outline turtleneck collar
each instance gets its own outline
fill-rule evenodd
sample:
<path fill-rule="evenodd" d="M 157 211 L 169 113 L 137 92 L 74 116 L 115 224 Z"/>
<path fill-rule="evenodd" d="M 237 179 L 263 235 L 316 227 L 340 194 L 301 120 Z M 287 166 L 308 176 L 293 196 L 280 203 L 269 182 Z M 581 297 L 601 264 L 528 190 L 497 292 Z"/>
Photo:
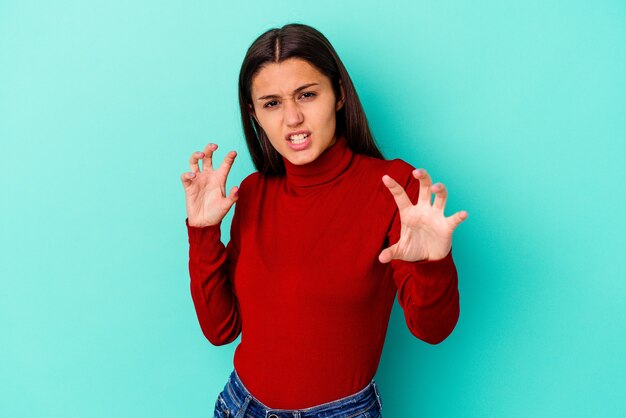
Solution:
<path fill-rule="evenodd" d="M 339 136 L 335 144 L 325 150 L 320 156 L 310 163 L 299 165 L 292 164 L 283 156 L 286 172 L 286 180 L 289 185 L 293 187 L 310 187 L 320 185 L 329 182 L 344 172 L 350 164 L 354 154 L 348 146 L 347 141 L 343 136 Z"/>

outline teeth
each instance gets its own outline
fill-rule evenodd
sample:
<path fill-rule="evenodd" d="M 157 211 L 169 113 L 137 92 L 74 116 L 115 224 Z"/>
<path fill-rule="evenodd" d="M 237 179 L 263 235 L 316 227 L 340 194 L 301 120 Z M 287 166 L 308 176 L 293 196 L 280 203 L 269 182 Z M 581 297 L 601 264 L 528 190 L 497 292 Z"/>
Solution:
<path fill-rule="evenodd" d="M 305 142 L 305 139 L 309 136 L 306 134 L 301 134 L 297 135 L 294 135 L 290 137 L 291 142 L 294 144 L 299 144 Z"/>

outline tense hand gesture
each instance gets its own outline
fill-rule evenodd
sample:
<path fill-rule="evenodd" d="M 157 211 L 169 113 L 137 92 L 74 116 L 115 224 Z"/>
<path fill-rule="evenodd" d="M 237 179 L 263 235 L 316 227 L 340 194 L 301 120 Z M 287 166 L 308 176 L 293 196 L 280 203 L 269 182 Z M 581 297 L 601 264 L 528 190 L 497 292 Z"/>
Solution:
<path fill-rule="evenodd" d="M 444 185 L 440 183 L 433 185 L 429 174 L 424 169 L 417 169 L 412 172 L 414 177 L 420 181 L 420 186 L 417 205 L 413 205 L 403 188 L 393 179 L 389 175 L 384 175 L 382 180 L 392 194 L 399 210 L 401 228 L 399 241 L 382 251 L 379 256 L 379 261 L 386 263 L 396 259 L 413 262 L 423 260 L 437 260 L 446 256 L 451 248 L 453 230 L 468 217 L 467 211 L 460 211 L 449 217 L 443 216 L 447 197 L 447 191 Z M 433 191 L 435 195 L 434 203 L 430 204 Z"/>
<path fill-rule="evenodd" d="M 201 227 L 219 224 L 229 210 L 238 198 L 236 186 L 231 189 L 230 194 L 226 197 L 226 180 L 236 156 L 236 151 L 230 151 L 218 169 L 214 170 L 212 164 L 212 156 L 218 145 L 210 143 L 205 148 L 204 152 L 194 152 L 190 159 L 191 172 L 184 173 L 181 177 L 186 196 L 186 207 L 189 226 Z M 198 160 L 202 158 L 202 170 L 198 164 Z"/>

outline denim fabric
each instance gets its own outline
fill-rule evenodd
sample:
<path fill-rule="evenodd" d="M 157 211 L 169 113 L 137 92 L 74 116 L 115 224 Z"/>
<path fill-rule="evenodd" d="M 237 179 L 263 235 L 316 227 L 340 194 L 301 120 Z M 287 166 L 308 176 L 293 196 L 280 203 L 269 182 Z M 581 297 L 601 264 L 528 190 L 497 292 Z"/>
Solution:
<path fill-rule="evenodd" d="M 376 383 L 372 380 L 365 388 L 354 394 L 344 398 L 312 407 L 298 410 L 271 409 L 252 396 L 242 383 L 235 370 L 233 370 L 223 391 L 219 394 L 215 404 L 214 418 L 221 418 L 381 418 L 382 402 Z"/>

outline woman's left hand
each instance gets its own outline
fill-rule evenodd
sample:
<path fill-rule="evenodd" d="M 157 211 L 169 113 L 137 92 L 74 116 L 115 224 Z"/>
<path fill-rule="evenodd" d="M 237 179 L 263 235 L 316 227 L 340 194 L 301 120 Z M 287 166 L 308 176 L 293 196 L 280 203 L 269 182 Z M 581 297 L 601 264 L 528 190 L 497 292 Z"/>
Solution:
<path fill-rule="evenodd" d="M 439 183 L 433 185 L 429 174 L 423 169 L 416 169 L 411 173 L 420 183 L 420 187 L 417 204 L 413 205 L 405 191 L 394 179 L 387 175 L 382 176 L 383 182 L 392 194 L 399 210 L 401 229 L 399 241 L 382 251 L 379 256 L 379 262 L 387 263 L 394 259 L 412 262 L 418 261 L 437 260 L 445 257 L 451 249 L 452 241 L 452 234 L 458 225 L 468 217 L 467 211 L 460 211 L 449 217 L 445 217 L 444 210 L 447 198 L 447 191 L 444 185 Z M 434 203 L 431 203 L 433 192 L 435 196 Z"/>

